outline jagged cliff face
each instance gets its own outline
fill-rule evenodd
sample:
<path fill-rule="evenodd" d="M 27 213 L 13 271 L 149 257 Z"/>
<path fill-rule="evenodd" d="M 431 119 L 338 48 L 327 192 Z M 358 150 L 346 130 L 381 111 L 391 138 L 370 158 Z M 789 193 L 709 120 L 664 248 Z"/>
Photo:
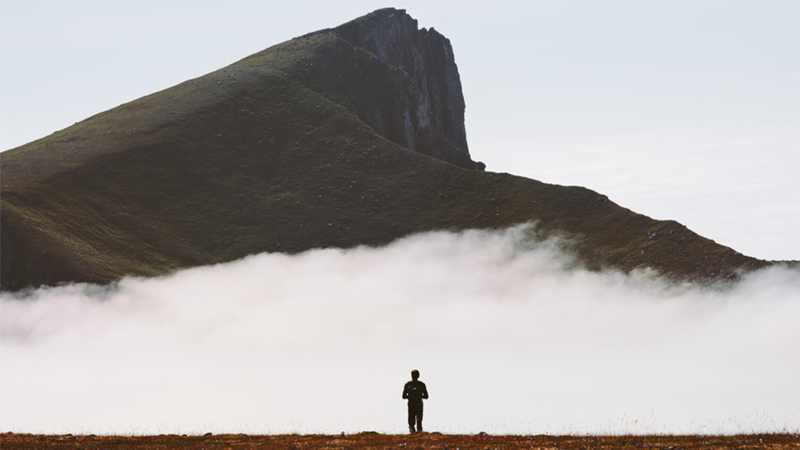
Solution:
<path fill-rule="evenodd" d="M 464 120 L 465 106 L 459 74 L 449 40 L 433 29 L 418 29 L 417 21 L 401 10 L 386 8 L 333 29 L 335 34 L 351 44 L 373 54 L 382 61 L 405 72 L 414 82 L 407 91 L 404 99 L 390 99 L 391 108 L 387 110 L 377 109 L 365 112 L 363 119 L 381 133 L 409 149 L 467 168 L 475 167 L 469 156 Z"/>
<path fill-rule="evenodd" d="M 535 221 L 541 233 L 568 236 L 570 248 L 588 268 L 630 270 L 650 267 L 673 279 L 706 281 L 734 279 L 739 272 L 768 265 L 703 238 L 674 222 L 660 222 L 628 211 L 589 189 L 549 185 L 533 180 L 482 171 L 469 157 L 463 120 L 464 103 L 450 42 L 433 30 L 418 30 L 416 22 L 402 11 L 385 9 L 332 29 L 312 33 L 272 47 L 215 72 L 106 111 L 39 140 L 0 154 L 0 246 L 2 290 L 70 282 L 108 283 L 126 276 L 157 276 L 183 268 L 224 262 L 263 252 L 298 252 L 314 248 L 385 244 L 408 234 L 432 230 L 505 227 Z"/>

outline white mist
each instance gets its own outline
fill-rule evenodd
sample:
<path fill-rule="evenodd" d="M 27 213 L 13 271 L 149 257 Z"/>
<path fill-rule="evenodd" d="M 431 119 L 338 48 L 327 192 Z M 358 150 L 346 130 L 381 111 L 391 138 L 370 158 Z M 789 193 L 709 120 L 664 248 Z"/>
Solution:
<path fill-rule="evenodd" d="M 320 250 L 297 255 L 264 254 L 227 264 L 189 270 L 156 280 L 124 279 L 115 290 L 82 285 L 39 290 L 24 301 L 4 294 L 0 304 L 0 431 L 59 433 L 332 433 L 370 430 L 393 433 L 405 431 L 405 406 L 400 394 L 411 369 L 418 368 L 431 393 L 425 409 L 425 429 L 453 433 L 719 433 L 800 430 L 800 274 L 778 268 L 750 275 L 735 288 L 723 291 L 666 285 L 644 273 L 631 276 L 566 269 L 570 260 L 547 241 L 531 245 L 520 228 L 503 232 L 434 233 L 410 237 L 380 249 Z"/>

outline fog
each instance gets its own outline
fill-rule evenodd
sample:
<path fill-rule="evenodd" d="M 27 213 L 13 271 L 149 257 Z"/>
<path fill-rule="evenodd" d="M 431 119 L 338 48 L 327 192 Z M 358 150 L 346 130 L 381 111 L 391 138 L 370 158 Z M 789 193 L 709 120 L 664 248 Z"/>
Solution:
<path fill-rule="evenodd" d="M 3 294 L 0 312 L 0 431 L 59 433 L 329 433 L 371 431 L 398 433 L 406 430 L 402 387 L 412 369 L 419 369 L 431 395 L 425 406 L 425 429 L 450 433 L 726 433 L 800 430 L 800 273 L 776 268 L 749 275 L 734 288 L 719 289 L 669 285 L 650 274 L 593 273 L 581 269 L 551 241 L 535 240 L 532 226 L 499 232 L 432 233 L 405 238 L 386 247 L 316 250 L 297 255 L 261 254 L 223 265 L 192 269 L 159 279 L 125 279 L 112 289 L 82 284 L 39 290 L 21 298 Z"/>

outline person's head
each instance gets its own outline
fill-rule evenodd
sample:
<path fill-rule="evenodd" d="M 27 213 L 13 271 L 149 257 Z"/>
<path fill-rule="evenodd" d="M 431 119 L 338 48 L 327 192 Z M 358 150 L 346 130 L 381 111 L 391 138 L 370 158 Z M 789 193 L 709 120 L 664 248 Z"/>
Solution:
<path fill-rule="evenodd" d="M 419 371 L 415 369 L 411 371 L 412 380 L 418 380 L 419 376 Z"/>

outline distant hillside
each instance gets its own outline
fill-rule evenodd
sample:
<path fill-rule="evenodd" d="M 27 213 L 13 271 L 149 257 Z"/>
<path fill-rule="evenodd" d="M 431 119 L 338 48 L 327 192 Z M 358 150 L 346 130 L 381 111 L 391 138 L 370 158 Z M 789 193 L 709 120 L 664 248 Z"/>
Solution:
<path fill-rule="evenodd" d="M 109 110 L 39 140 L 0 154 L 2 169 L 0 224 L 3 290 L 78 281 L 108 283 L 126 276 L 156 276 L 187 267 L 224 262 L 261 252 L 298 252 L 313 248 L 385 244 L 400 237 L 422 231 L 505 227 L 534 220 L 543 234 L 561 234 L 588 268 L 629 270 L 650 267 L 675 280 L 706 281 L 735 279 L 739 273 L 771 264 L 748 257 L 699 236 L 674 221 L 657 221 L 630 211 L 585 188 L 551 185 L 515 176 L 481 171 L 484 166 L 470 159 L 464 126 L 464 100 L 450 42 L 435 30 L 417 29 L 417 22 L 401 10 L 383 9 L 338 27 L 313 33 L 275 46 L 215 72 Z"/>

